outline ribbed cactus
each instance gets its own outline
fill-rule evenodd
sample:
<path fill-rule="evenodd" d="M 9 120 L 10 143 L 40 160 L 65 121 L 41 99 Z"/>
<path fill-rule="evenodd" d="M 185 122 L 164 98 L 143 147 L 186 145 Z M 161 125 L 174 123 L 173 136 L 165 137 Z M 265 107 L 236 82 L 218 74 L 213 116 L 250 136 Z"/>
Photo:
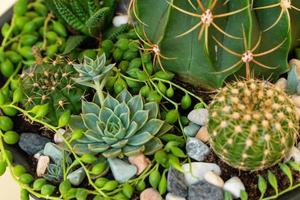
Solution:
<path fill-rule="evenodd" d="M 22 73 L 21 77 L 22 81 L 22 86 L 25 97 L 23 103 L 26 110 L 30 110 L 33 106 L 38 105 L 45 104 L 49 103 L 49 111 L 47 117 L 50 123 L 56 125 L 60 116 L 64 111 L 68 110 L 75 114 L 79 113 L 81 109 L 81 98 L 84 94 L 84 89 L 75 86 L 75 83 L 72 78 L 78 76 L 76 72 L 73 67 L 67 64 L 42 64 L 40 65 L 35 65 L 30 68 Z"/>
<path fill-rule="evenodd" d="M 246 66 L 249 65 L 248 69 L 258 77 L 277 79 L 279 75 L 288 71 L 289 67 L 287 62 L 289 52 L 292 46 L 295 46 L 300 36 L 299 31 L 300 26 L 296 23 L 300 20 L 300 1 L 282 0 L 240 0 L 234 1 L 220 0 L 131 0 L 130 8 L 131 8 L 132 17 L 136 19 L 137 29 L 146 46 L 151 46 L 146 50 L 152 52 L 157 58 L 157 65 L 177 73 L 184 80 L 195 85 L 207 88 L 218 88 L 222 86 L 223 82 L 237 75 L 246 76 Z"/>
<path fill-rule="evenodd" d="M 208 131 L 210 135 L 210 144 L 214 151 L 223 161 L 236 168 L 243 170 L 258 170 L 266 168 L 276 164 L 289 153 L 296 141 L 299 125 L 295 111 L 295 107 L 291 100 L 283 90 L 266 81 L 257 80 L 249 79 L 251 80 L 235 82 L 221 89 L 212 102 L 209 107 L 209 112 Z"/>

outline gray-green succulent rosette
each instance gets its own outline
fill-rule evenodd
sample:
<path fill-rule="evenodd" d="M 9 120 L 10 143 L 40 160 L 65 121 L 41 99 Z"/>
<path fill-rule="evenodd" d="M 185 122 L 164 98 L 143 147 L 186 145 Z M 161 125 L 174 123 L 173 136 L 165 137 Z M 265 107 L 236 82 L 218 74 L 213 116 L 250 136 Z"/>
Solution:
<path fill-rule="evenodd" d="M 81 116 L 77 115 L 71 117 L 70 128 L 73 131 L 80 129 L 84 131 L 84 136 L 73 143 L 73 150 L 80 155 L 88 153 L 97 154 L 101 154 L 105 157 L 116 157 L 131 156 L 140 153 L 147 155 L 153 154 L 153 153 L 162 148 L 162 143 L 157 136 L 165 133 L 173 127 L 158 118 L 159 114 L 159 108 L 158 104 L 153 102 L 146 103 L 145 104 L 141 95 L 132 96 L 126 89 L 115 98 L 107 94 L 102 107 L 99 103 L 83 101 L 82 106 L 82 112 Z"/>

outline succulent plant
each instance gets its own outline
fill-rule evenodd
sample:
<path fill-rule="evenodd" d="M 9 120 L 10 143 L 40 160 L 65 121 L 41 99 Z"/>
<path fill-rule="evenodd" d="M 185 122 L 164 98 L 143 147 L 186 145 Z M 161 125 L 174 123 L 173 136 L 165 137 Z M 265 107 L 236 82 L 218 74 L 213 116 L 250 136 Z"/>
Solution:
<path fill-rule="evenodd" d="M 21 76 L 22 84 L 22 89 L 25 97 L 22 103 L 26 110 L 30 110 L 32 108 L 36 105 L 47 104 L 49 105 L 49 110 L 47 116 L 49 122 L 54 125 L 57 125 L 58 120 L 62 113 L 69 111 L 74 114 L 80 113 L 81 98 L 84 94 L 85 90 L 83 87 L 78 87 L 74 85 L 77 84 L 73 81 L 72 77 L 78 76 L 76 72 L 71 65 L 65 64 L 41 64 L 39 65 L 33 65 L 28 69 L 23 71 Z"/>
<path fill-rule="evenodd" d="M 93 102 L 82 101 L 82 112 L 81 116 L 77 115 L 71 117 L 69 127 L 73 131 L 80 129 L 84 130 L 84 136 L 73 143 L 73 149 L 76 153 L 81 154 L 91 153 L 96 154 L 101 154 L 106 157 L 120 157 L 133 155 L 142 152 L 147 155 L 153 153 L 161 148 L 162 144 L 160 140 L 156 135 L 162 134 L 169 130 L 171 126 L 157 118 L 159 114 L 159 108 L 157 103 L 152 102 L 144 104 L 143 99 L 140 95 L 132 96 L 126 89 L 115 98 L 109 95 L 106 96 L 106 97 L 102 106 L 96 100 Z"/>
<path fill-rule="evenodd" d="M 100 31 L 102 31 L 110 25 L 116 9 L 117 5 L 117 0 L 105 0 L 101 1 L 89 0 L 85 2 L 78 0 L 73 0 L 69 1 L 65 0 L 49 0 L 45 2 L 53 13 L 62 21 L 66 24 L 84 34 L 95 37 L 100 37 Z"/>
<path fill-rule="evenodd" d="M 296 113 L 296 109 L 293 103 L 287 94 L 278 87 L 266 81 L 250 79 L 246 81 L 241 81 L 230 84 L 220 90 L 213 100 L 209 107 L 209 112 L 208 131 L 210 135 L 210 144 L 216 154 L 229 165 L 242 170 L 260 170 L 272 166 L 276 164 L 289 153 L 296 141 L 299 125 Z"/>
<path fill-rule="evenodd" d="M 131 13 L 137 24 L 137 30 L 147 49 L 145 49 L 157 57 L 157 65 L 176 73 L 184 80 L 195 85 L 207 88 L 218 88 L 222 86 L 224 81 L 237 75 L 245 76 L 245 66 L 250 65 L 251 70 L 257 78 L 262 77 L 266 79 L 270 77 L 275 80 L 282 74 L 288 71 L 289 67 L 287 62 L 289 52 L 299 41 L 299 27 L 296 22 L 300 19 L 300 2 L 288 0 L 251 0 L 232 1 L 224 0 L 189 0 L 185 1 L 179 0 L 131 0 Z"/>

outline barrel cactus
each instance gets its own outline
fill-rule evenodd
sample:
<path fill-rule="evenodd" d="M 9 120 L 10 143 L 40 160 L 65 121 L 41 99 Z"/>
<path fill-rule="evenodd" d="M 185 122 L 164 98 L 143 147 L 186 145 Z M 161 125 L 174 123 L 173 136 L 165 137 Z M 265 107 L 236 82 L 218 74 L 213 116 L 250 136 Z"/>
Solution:
<path fill-rule="evenodd" d="M 246 76 L 245 66 L 249 65 L 256 77 L 275 80 L 282 74 L 289 70 L 289 66 L 287 62 L 289 52 L 299 41 L 299 27 L 297 22 L 300 18 L 300 1 L 282 0 L 240 0 L 236 1 L 220 0 L 131 0 L 131 10 L 132 18 L 135 18 L 136 29 L 146 46 L 151 48 L 145 48 L 157 56 L 157 66 L 161 65 L 166 69 L 175 72 L 184 80 L 195 85 L 210 89 L 219 88 L 223 85 L 224 80 L 228 80 L 236 75 L 241 76 Z"/>
<path fill-rule="evenodd" d="M 135 155 L 142 152 L 147 155 L 151 154 L 158 150 L 163 146 L 160 140 L 156 135 L 160 135 L 169 130 L 170 126 L 163 121 L 157 118 L 159 115 L 159 108 L 157 103 L 151 102 L 144 104 L 143 98 L 140 95 L 132 96 L 126 89 L 115 98 L 109 95 L 106 96 L 102 106 L 99 101 L 98 103 L 96 97 L 94 102 L 82 101 L 82 114 L 73 116 L 71 117 L 70 128 L 73 131 L 80 129 L 85 132 L 83 137 L 73 142 L 73 150 L 80 155 L 88 153 L 95 154 L 101 154 L 105 157 L 119 157 Z"/>
<path fill-rule="evenodd" d="M 276 164 L 289 153 L 296 141 L 299 126 L 297 117 L 295 111 L 295 107 L 291 100 L 284 91 L 270 83 L 265 81 L 251 79 L 246 81 L 241 81 L 230 84 L 220 90 L 213 100 L 209 107 L 209 114 L 208 129 L 210 136 L 210 144 L 216 154 L 224 161 L 228 164 L 236 168 L 243 170 L 249 170 L 253 171 L 267 168 Z"/>
<path fill-rule="evenodd" d="M 64 62 L 55 61 L 54 63 L 48 64 L 44 64 L 34 65 L 28 69 L 23 71 L 21 75 L 22 85 L 23 92 L 25 97 L 22 103 L 25 109 L 29 110 L 36 105 L 47 104 L 49 105 L 49 110 L 47 116 L 49 122 L 54 125 L 58 125 L 58 120 L 62 113 L 69 111 L 74 114 L 80 113 L 81 98 L 85 92 L 85 88 L 77 86 L 72 77 L 77 76 L 77 73 L 72 66 Z"/>

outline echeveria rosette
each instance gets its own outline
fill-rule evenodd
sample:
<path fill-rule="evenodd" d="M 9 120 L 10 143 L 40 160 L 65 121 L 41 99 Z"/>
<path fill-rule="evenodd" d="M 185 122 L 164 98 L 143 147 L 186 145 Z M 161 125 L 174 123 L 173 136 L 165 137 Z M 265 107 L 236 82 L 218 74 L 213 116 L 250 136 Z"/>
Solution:
<path fill-rule="evenodd" d="M 83 85 L 97 89 L 95 85 L 94 87 L 95 82 L 99 83 L 100 82 L 106 77 L 115 65 L 116 64 L 110 64 L 106 65 L 106 57 L 104 53 L 100 56 L 96 56 L 98 57 L 94 60 L 88 57 L 84 57 L 84 59 L 83 63 L 79 64 L 75 64 L 73 65 L 75 69 L 79 74 L 79 77 L 74 79 L 75 82 L 79 84 Z"/>
<path fill-rule="evenodd" d="M 101 106 L 96 102 L 88 102 L 84 101 L 82 104 L 82 112 L 81 116 L 71 116 L 70 127 L 71 130 L 82 129 L 85 133 L 83 137 L 72 144 L 75 152 L 80 155 L 88 153 L 97 154 L 101 154 L 105 157 L 119 157 L 135 155 L 142 152 L 146 155 L 152 154 L 162 148 L 162 143 L 156 135 L 161 135 L 170 130 L 171 126 L 158 118 L 159 114 L 159 108 L 158 104 L 153 102 L 146 103 L 145 104 L 141 95 L 132 96 L 126 89 L 115 98 L 109 95 L 106 96 L 102 106 Z"/>

